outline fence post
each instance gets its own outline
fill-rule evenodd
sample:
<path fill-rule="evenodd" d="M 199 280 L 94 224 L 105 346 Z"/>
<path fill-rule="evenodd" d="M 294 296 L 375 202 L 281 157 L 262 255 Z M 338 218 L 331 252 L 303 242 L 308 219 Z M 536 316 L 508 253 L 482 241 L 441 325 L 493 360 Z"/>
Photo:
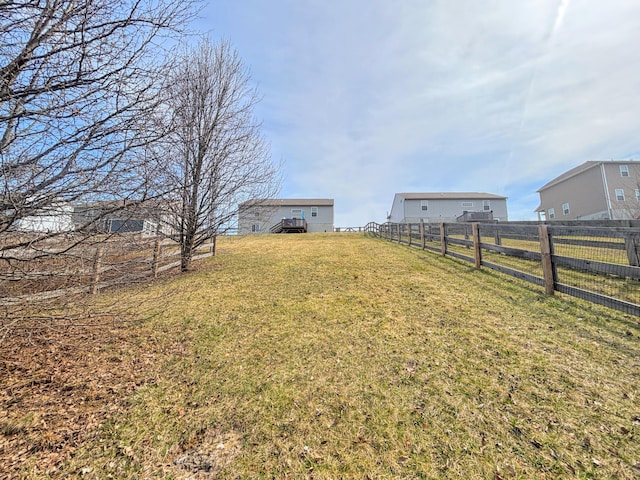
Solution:
<path fill-rule="evenodd" d="M 160 259 L 161 248 L 160 239 L 156 239 L 154 245 L 152 264 L 152 277 L 157 279 L 159 261 Z"/>
<path fill-rule="evenodd" d="M 402 230 L 403 224 L 399 223 L 397 224 L 398 238 L 398 243 L 402 243 Z"/>
<path fill-rule="evenodd" d="M 499 229 L 496 226 L 495 233 L 495 245 L 501 245 L 501 238 Z"/>
<path fill-rule="evenodd" d="M 549 295 L 553 295 L 555 290 L 556 276 L 552 258 L 553 250 L 552 242 L 548 230 L 548 226 L 545 224 L 539 224 L 539 236 L 541 252 L 543 276 L 544 278 L 545 293 Z"/>
<path fill-rule="evenodd" d="M 476 268 L 480 268 L 482 260 L 481 253 L 479 225 L 478 223 L 472 223 L 472 231 L 474 251 L 475 264 Z"/>
<path fill-rule="evenodd" d="M 443 256 L 446 256 L 447 250 L 446 226 L 446 225 L 443 221 L 440 225 L 441 245 L 441 251 Z"/>
<path fill-rule="evenodd" d="M 97 294 L 98 290 L 98 284 L 100 280 L 100 272 L 101 262 L 103 254 L 103 246 L 101 245 L 97 247 L 94 258 L 93 267 L 93 271 L 91 287 L 90 292 L 92 294 Z"/>
<path fill-rule="evenodd" d="M 411 246 L 412 246 L 412 225 L 410 222 L 408 225 L 407 223 L 408 231 L 408 245 Z"/>
<path fill-rule="evenodd" d="M 425 247 L 425 228 L 424 221 L 421 221 L 420 224 L 420 233 L 421 243 L 421 247 L 424 251 Z"/>
<path fill-rule="evenodd" d="M 625 236 L 625 247 L 630 267 L 631 266 L 640 266 L 640 237 L 630 235 Z"/>

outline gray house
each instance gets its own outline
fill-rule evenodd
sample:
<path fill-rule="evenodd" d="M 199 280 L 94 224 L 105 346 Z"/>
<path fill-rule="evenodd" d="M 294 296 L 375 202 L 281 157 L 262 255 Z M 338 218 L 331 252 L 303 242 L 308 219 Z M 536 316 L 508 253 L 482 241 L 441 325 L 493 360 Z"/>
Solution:
<path fill-rule="evenodd" d="M 635 219 L 640 218 L 640 161 L 588 161 L 566 172 L 550 181 L 539 189 L 540 204 L 536 210 L 539 220 L 596 220 L 603 219 L 614 220 Z"/>
<path fill-rule="evenodd" d="M 150 235 L 171 235 L 175 233 L 172 225 L 176 224 L 175 216 L 172 212 L 169 204 L 156 201 L 131 201 L 127 202 L 121 201 L 98 201 L 74 206 L 73 221 L 76 229 L 81 230 L 93 231 L 101 233 L 140 233 Z"/>
<path fill-rule="evenodd" d="M 395 194 L 392 207 L 388 220 L 394 223 L 417 223 L 421 222 L 430 223 L 465 221 L 508 221 L 506 197 L 487 193 L 469 192 L 439 192 L 434 193 L 399 193 Z"/>
<path fill-rule="evenodd" d="M 334 224 L 334 199 L 262 199 L 260 200 L 250 200 L 239 205 L 238 228 L 238 234 L 269 233 L 274 226 L 281 223 L 283 219 L 289 219 L 293 221 L 288 223 L 296 224 L 296 220 L 306 222 L 306 232 L 333 232 Z"/>

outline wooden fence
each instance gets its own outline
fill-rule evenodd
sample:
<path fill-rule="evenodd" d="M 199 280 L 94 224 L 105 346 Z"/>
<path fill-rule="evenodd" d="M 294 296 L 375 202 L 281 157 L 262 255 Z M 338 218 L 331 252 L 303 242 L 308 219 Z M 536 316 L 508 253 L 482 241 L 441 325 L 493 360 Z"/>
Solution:
<path fill-rule="evenodd" d="M 477 268 L 487 267 L 544 287 L 546 293 L 552 295 L 556 291 L 580 298 L 634 315 L 640 315 L 640 228 L 568 226 L 546 225 L 516 225 L 493 223 L 396 224 L 392 223 L 379 224 L 372 222 L 365 227 L 365 231 L 377 237 L 453 257 L 473 263 Z"/>
<path fill-rule="evenodd" d="M 360 232 L 364 232 L 366 228 L 366 227 L 359 226 L 357 227 L 336 227 L 334 228 L 334 232 L 339 233 L 347 233 Z"/>
<path fill-rule="evenodd" d="M 168 239 L 141 237 L 134 235 L 124 235 L 92 244 L 64 245 L 63 241 L 52 244 L 48 248 L 26 249 L 18 254 L 12 262 L 5 261 L 0 268 L 0 304 L 9 306 L 52 299 L 64 296 L 87 293 L 94 294 L 107 287 L 135 283 L 157 277 L 160 273 L 180 266 L 180 246 L 175 241 Z M 213 255 L 215 248 L 215 238 L 196 249 L 193 261 Z"/>

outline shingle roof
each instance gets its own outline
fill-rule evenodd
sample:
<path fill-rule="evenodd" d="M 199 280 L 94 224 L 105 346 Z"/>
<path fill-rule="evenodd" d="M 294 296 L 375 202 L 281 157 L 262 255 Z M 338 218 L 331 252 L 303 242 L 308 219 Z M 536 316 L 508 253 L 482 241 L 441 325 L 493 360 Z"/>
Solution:
<path fill-rule="evenodd" d="M 243 207 L 254 205 L 275 206 L 334 206 L 334 199 L 260 199 L 256 200 L 249 200 L 239 205 Z"/>
<path fill-rule="evenodd" d="M 406 199 L 423 200 L 448 199 L 506 199 L 507 197 L 481 192 L 424 192 L 420 193 L 397 193 L 396 195 L 400 196 Z"/>

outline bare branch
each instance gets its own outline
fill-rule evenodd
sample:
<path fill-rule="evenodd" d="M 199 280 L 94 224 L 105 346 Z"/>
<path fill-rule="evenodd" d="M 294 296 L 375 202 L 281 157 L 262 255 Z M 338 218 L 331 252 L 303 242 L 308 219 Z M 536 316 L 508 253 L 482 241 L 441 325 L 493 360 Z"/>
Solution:
<path fill-rule="evenodd" d="M 226 232 L 237 212 L 238 204 L 250 198 L 266 198 L 274 196 L 280 185 L 280 167 L 271 161 L 268 147 L 260 133 L 260 126 L 252 114 L 258 99 L 257 92 L 250 82 L 250 76 L 237 54 L 226 40 L 216 44 L 204 39 L 196 49 L 187 49 L 170 72 L 167 79 L 164 115 L 159 121 L 162 130 L 170 132 L 163 145 L 165 172 L 162 181 L 177 186 L 170 196 L 173 226 L 179 235 L 182 248 L 183 270 L 188 270 L 193 250 L 211 237 Z"/>
<path fill-rule="evenodd" d="M 144 165 L 146 148 L 165 134 L 147 123 L 160 104 L 158 77 L 164 50 L 160 47 L 165 41 L 180 34 L 181 29 L 193 13 L 193 0 L 106 0 L 102 1 L 48 0 L 37 1 L 0 2 L 0 234 L 7 234 L 21 225 L 22 219 L 36 217 L 56 205 L 103 200 L 146 199 L 149 195 L 149 184 L 143 173 L 149 174 L 149 167 Z M 0 255 L 24 246 L 21 242 L 4 241 L 0 250 Z M 61 232 L 42 232 L 41 238 L 47 239 Z"/>

